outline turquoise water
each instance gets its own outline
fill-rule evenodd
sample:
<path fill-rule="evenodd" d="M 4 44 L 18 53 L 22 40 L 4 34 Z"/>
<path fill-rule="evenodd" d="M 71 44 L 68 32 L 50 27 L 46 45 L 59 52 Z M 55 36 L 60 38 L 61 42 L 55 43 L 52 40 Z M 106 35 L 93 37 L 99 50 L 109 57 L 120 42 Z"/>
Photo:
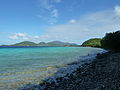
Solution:
<path fill-rule="evenodd" d="M 55 66 L 59 66 L 63 65 L 76 61 L 80 60 L 80 56 L 84 56 L 93 53 L 97 53 L 102 51 L 102 49 L 95 48 L 91 48 L 75 47 L 31 47 L 27 48 L 23 47 L 25 48 L 0 48 L 0 89 L 5 88 L 16 88 L 25 84 L 32 83 L 39 83 L 40 81 L 41 80 L 53 74 L 56 69 Z"/>

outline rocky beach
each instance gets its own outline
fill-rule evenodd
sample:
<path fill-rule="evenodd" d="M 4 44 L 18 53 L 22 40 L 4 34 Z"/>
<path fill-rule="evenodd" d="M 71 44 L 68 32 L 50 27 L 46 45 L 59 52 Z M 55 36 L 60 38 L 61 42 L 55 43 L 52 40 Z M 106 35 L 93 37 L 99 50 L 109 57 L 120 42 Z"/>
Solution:
<path fill-rule="evenodd" d="M 77 65 L 76 70 L 75 69 L 72 73 L 65 75 L 66 76 L 56 78 L 56 80 L 53 80 L 53 78 L 50 78 L 44 81 L 41 84 L 32 86 L 32 87 L 27 88 L 23 88 L 23 90 L 120 90 L 120 53 L 116 53 L 108 52 L 107 53 L 99 54 L 95 57 L 97 58 L 93 60 L 82 65 L 78 65 L 78 63 L 74 63 L 74 65 Z"/>

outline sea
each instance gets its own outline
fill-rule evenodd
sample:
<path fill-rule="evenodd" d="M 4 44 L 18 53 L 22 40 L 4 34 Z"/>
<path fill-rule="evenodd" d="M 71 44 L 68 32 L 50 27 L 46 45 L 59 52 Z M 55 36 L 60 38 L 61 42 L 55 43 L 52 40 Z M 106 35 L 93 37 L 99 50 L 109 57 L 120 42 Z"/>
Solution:
<path fill-rule="evenodd" d="M 0 90 L 18 90 L 16 89 L 27 85 L 33 85 L 41 83 L 44 79 L 49 77 L 53 75 L 60 68 L 65 66 L 70 63 L 81 61 L 86 57 L 89 56 L 89 57 L 94 55 L 94 56 L 98 53 L 100 53 L 104 51 L 104 50 L 99 48 L 83 47 L 29 47 L 31 46 L 23 47 L 17 47 L 11 46 L 13 47 L 7 46 L 1 46 L 0 49 Z"/>

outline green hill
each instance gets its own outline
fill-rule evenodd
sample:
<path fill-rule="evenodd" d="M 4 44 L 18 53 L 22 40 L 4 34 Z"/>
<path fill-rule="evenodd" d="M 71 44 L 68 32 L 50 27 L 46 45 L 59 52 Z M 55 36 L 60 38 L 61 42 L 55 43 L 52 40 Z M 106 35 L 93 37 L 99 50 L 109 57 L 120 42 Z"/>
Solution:
<path fill-rule="evenodd" d="M 58 41 L 54 41 L 46 43 L 47 45 L 52 46 L 73 46 L 71 45 L 75 46 L 78 44 L 64 42 Z"/>
<path fill-rule="evenodd" d="M 14 46 L 37 46 L 37 44 L 33 42 L 28 41 L 24 41 L 22 42 L 11 45 Z"/>
<path fill-rule="evenodd" d="M 79 46 L 79 45 L 72 43 L 63 42 L 59 41 L 54 41 L 46 43 L 44 42 L 36 43 L 28 41 L 24 41 L 19 43 L 17 43 L 9 46 L 69 46 L 67 47 L 72 46 Z"/>
<path fill-rule="evenodd" d="M 101 47 L 101 40 L 103 39 L 99 38 L 93 38 L 91 39 L 90 39 L 84 42 L 81 46 L 86 47 Z"/>

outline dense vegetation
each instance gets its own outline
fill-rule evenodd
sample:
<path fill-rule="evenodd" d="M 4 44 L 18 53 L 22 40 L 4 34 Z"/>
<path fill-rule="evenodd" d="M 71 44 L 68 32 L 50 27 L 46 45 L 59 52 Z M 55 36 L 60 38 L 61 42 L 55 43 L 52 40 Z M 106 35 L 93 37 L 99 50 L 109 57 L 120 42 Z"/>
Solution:
<path fill-rule="evenodd" d="M 101 40 L 103 39 L 99 38 L 92 38 L 94 39 L 90 39 L 84 42 L 81 46 L 88 47 L 101 47 Z"/>
<path fill-rule="evenodd" d="M 101 44 L 102 48 L 109 50 L 116 51 L 120 51 L 120 31 L 118 31 L 111 33 L 107 33 L 103 39 L 101 40 Z"/>

